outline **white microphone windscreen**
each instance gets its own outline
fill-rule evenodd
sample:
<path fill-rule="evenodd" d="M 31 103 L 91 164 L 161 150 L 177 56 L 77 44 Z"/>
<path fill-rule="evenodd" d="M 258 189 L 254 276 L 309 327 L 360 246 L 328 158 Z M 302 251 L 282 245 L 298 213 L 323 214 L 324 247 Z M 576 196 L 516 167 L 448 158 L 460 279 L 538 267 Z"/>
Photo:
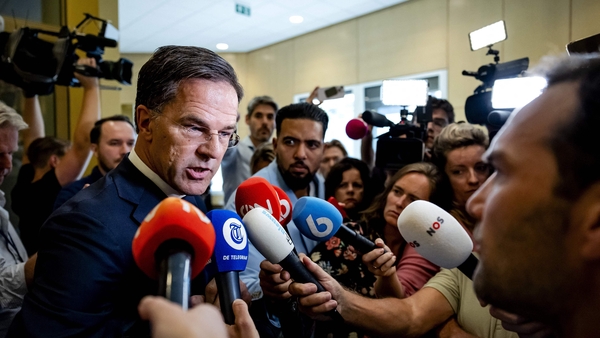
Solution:
<path fill-rule="evenodd" d="M 436 205 L 427 201 L 419 200 L 411 203 L 402 211 L 397 221 L 398 228 L 401 234 L 407 242 L 410 245 L 422 256 L 438 266 L 450 269 L 458 266 L 464 262 L 469 256 L 473 249 L 473 244 L 469 235 L 457 220 L 447 212 Z"/>
<path fill-rule="evenodd" d="M 273 216 L 265 209 L 261 207 L 256 207 L 245 214 L 243 220 L 249 239 L 259 252 L 268 260 L 274 264 L 281 262 L 294 248 L 293 242 L 285 230 Z"/>

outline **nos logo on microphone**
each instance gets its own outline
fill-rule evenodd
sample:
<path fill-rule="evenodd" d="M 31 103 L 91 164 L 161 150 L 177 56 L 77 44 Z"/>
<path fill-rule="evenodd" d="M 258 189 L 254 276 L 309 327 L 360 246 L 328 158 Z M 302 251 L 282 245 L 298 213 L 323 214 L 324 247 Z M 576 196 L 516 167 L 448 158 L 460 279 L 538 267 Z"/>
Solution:
<path fill-rule="evenodd" d="M 240 250 L 244 249 L 247 245 L 247 236 L 246 231 L 243 225 L 238 220 L 234 218 L 229 218 L 224 224 L 222 229 L 223 233 L 223 237 L 229 246 L 236 250 Z"/>

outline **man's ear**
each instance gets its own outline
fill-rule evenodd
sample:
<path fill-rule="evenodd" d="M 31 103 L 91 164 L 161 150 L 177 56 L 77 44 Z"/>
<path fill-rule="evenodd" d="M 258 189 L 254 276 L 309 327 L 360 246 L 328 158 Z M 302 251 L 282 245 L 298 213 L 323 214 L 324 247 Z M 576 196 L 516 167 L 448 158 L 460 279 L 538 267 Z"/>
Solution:
<path fill-rule="evenodd" d="M 276 152 L 277 144 L 277 138 L 276 136 L 272 138 L 273 149 L 275 153 Z"/>
<path fill-rule="evenodd" d="M 245 122 L 248 126 L 250 123 L 251 116 L 248 114 L 246 114 L 245 118 Z"/>
<path fill-rule="evenodd" d="M 147 107 L 143 105 L 139 105 L 136 109 L 136 124 L 139 130 L 138 137 L 142 137 L 145 141 L 152 142 L 152 125 L 153 127 L 151 116 L 151 112 Z"/>
<path fill-rule="evenodd" d="M 48 161 L 49 166 L 52 168 L 56 168 L 60 160 L 59 156 L 58 156 L 54 154 L 52 155 L 51 155 Z"/>
<path fill-rule="evenodd" d="M 581 224 L 572 224 L 572 226 L 579 227 L 580 231 L 580 236 L 577 236 L 581 243 L 573 243 L 570 245 L 579 245 L 580 249 L 581 255 L 586 261 L 596 261 L 600 262 L 600 182 L 592 185 L 578 200 L 575 207 L 573 209 L 574 211 L 572 219 L 577 216 L 574 213 L 581 213 L 582 217 L 579 217 Z"/>
<path fill-rule="evenodd" d="M 98 148 L 99 148 L 98 144 L 92 143 L 90 147 L 90 150 L 93 152 L 94 156 L 98 157 Z"/>

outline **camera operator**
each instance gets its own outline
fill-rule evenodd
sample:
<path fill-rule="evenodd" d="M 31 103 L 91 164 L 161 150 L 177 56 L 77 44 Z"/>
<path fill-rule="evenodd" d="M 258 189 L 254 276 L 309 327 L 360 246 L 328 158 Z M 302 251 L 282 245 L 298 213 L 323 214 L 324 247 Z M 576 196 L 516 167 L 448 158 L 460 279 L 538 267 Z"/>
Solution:
<path fill-rule="evenodd" d="M 51 137 L 45 137 L 43 118 L 37 96 L 32 96 L 25 90 L 27 96 L 24 113 L 24 121 L 30 125 L 30 130 L 24 134 L 24 140 L 25 154 L 16 184 L 12 192 L 12 206 L 14 211 L 20 218 L 19 226 L 23 242 L 30 256 L 37 252 L 39 245 L 38 233 L 41 226 L 52 212 L 55 200 L 62 187 L 80 178 L 86 168 L 91 156 L 90 132 L 96 122 L 100 117 L 100 98 L 98 78 L 85 76 L 75 73 L 83 88 L 83 99 L 81 111 L 73 136 L 72 146 L 67 142 Z M 92 57 L 78 60 L 77 64 L 96 67 L 96 61 Z"/>
<path fill-rule="evenodd" d="M 425 142 L 426 151 L 425 152 L 425 160 L 429 161 L 431 159 L 434 140 L 448 124 L 454 123 L 454 111 L 453 107 L 448 100 L 431 97 L 432 115 L 432 121 L 429 121 L 427 125 L 427 139 Z"/>

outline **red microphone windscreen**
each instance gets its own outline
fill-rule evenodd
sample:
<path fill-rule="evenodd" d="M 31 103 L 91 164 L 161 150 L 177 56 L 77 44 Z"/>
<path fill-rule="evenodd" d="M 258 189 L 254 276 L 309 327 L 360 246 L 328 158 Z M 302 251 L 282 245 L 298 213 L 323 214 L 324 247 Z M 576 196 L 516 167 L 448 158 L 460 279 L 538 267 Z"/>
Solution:
<path fill-rule="evenodd" d="M 347 214 L 345 210 L 339 203 L 335 197 L 331 196 L 327 201 L 328 202 L 331 204 L 339 211 L 343 218 L 347 218 Z"/>
<path fill-rule="evenodd" d="M 368 132 L 368 127 L 366 123 L 361 119 L 358 118 L 354 118 L 347 123 L 346 128 L 346 133 L 351 139 L 355 139 L 355 140 L 363 138 Z"/>
<path fill-rule="evenodd" d="M 244 217 L 248 211 L 257 207 L 261 207 L 269 211 L 276 220 L 280 219 L 281 212 L 280 205 L 280 201 L 276 191 L 270 183 L 265 179 L 261 177 L 251 177 L 239 185 L 236 193 L 235 200 L 236 212 L 242 217 Z"/>
<path fill-rule="evenodd" d="M 273 187 L 277 193 L 278 197 L 279 197 L 280 203 L 281 214 L 279 219 L 279 223 L 285 228 L 292 218 L 292 204 L 290 199 L 286 193 L 279 187 L 273 185 Z"/>
<path fill-rule="evenodd" d="M 213 225 L 203 212 L 187 201 L 174 197 L 168 197 L 162 201 L 147 215 L 135 234 L 132 245 L 134 259 L 139 268 L 151 278 L 158 279 L 158 272 L 155 254 L 160 245 L 169 240 L 176 239 L 186 241 L 193 249 L 191 278 L 195 277 L 202 271 L 212 255 L 214 249 L 216 238 Z"/>

